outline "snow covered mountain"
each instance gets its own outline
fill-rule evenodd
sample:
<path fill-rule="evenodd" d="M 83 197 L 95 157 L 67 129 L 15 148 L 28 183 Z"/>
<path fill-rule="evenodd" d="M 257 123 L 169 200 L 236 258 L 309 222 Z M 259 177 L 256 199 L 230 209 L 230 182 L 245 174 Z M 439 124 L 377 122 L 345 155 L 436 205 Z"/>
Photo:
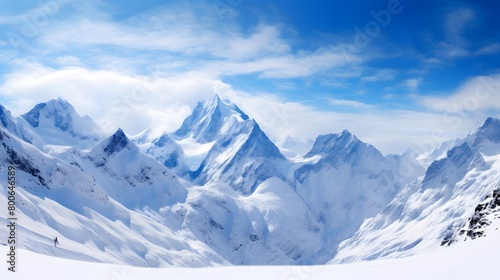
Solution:
<path fill-rule="evenodd" d="M 284 164 L 286 160 L 279 150 L 269 139 L 254 120 L 247 120 L 235 128 L 231 134 L 225 135 L 217 140 L 198 170 L 192 174 L 195 181 L 201 184 L 227 184 L 233 189 L 244 195 L 251 194 L 259 184 L 272 177 L 276 177 L 284 180 L 285 178 L 280 169 L 280 165 Z"/>
<path fill-rule="evenodd" d="M 429 251 L 445 243 L 462 230 L 480 202 L 497 187 L 500 181 L 500 123 L 498 119 L 489 118 L 476 132 L 464 139 L 462 144 L 449 150 L 446 157 L 432 163 L 427 170 L 425 175 L 401 190 L 385 209 L 372 219 L 365 221 L 359 230 L 352 237 L 341 244 L 338 253 L 332 262 L 336 263 L 375 259 L 383 257 L 400 257 Z"/>
<path fill-rule="evenodd" d="M 186 187 L 180 182 L 175 174 L 166 167 L 157 161 L 143 153 L 125 134 L 120 128 L 114 134 L 101 142 L 89 152 L 81 152 L 74 150 L 68 159 L 70 163 L 80 167 L 84 171 L 94 175 L 95 180 L 103 187 L 109 195 L 126 207 L 130 209 L 142 209 L 145 207 L 158 211 L 160 207 L 169 205 L 185 200 L 187 193 Z"/>
<path fill-rule="evenodd" d="M 190 116 L 185 119 L 181 127 L 174 133 L 173 137 L 178 143 L 195 142 L 194 146 L 210 148 L 202 156 L 202 160 L 196 169 L 190 171 L 191 180 L 200 185 L 211 184 L 221 187 L 228 187 L 245 195 L 251 194 L 259 184 L 272 177 L 277 177 L 285 181 L 286 179 L 279 168 L 286 160 L 279 150 L 261 129 L 258 124 L 229 100 L 222 100 L 216 95 L 206 100 L 198 103 Z M 171 149 L 176 145 L 169 139 Z M 175 159 L 181 158 L 173 153 Z"/>
<path fill-rule="evenodd" d="M 106 139 L 89 117 L 80 117 L 71 104 L 60 98 L 39 104 L 28 113 L 16 118 L 0 105 L 0 169 L 13 165 L 18 171 L 21 230 L 25 238 L 21 247 L 45 254 L 90 261 L 108 262 L 145 266 L 206 266 L 236 264 L 322 264 L 405 256 L 433 251 L 445 244 L 458 243 L 466 237 L 484 235 L 484 226 L 496 225 L 498 188 L 500 180 L 500 120 L 489 117 L 476 132 L 461 139 L 443 144 L 440 148 L 417 159 L 411 152 L 385 156 L 373 146 L 363 142 L 347 130 L 338 133 L 319 136 L 305 155 L 286 158 L 254 121 L 230 101 L 214 96 L 198 104 L 177 131 L 153 137 L 147 131 L 131 138 L 120 128 Z M 59 235 L 62 245 L 59 251 L 54 250 L 50 240 Z M 2 176 L 0 198 L 5 199 L 6 178 Z M 290 138 L 281 146 L 305 146 Z M 0 214 L 0 220 L 6 221 L 5 214 Z"/>
<path fill-rule="evenodd" d="M 46 102 L 38 104 L 27 113 L 21 116 L 43 140 L 45 144 L 57 146 L 77 146 L 80 148 L 89 148 L 102 139 L 103 135 L 99 128 L 90 117 L 86 116 L 82 117 L 78 114 L 73 106 L 67 101 L 59 97 Z"/>
<path fill-rule="evenodd" d="M 244 113 L 234 104 L 228 100 L 221 100 L 218 95 L 214 95 L 214 96 L 202 102 L 198 102 L 191 115 L 185 119 L 182 125 L 173 135 L 183 138 L 190 137 L 196 139 L 197 142 L 202 143 L 206 143 L 214 141 L 222 134 L 227 134 L 231 133 L 231 124 L 236 122 L 237 123 L 249 120 L 249 117 Z"/>
<path fill-rule="evenodd" d="M 403 186 L 415 178 L 407 175 L 418 175 L 418 165 L 410 166 L 414 169 L 409 174 L 400 172 L 403 162 L 393 158 L 385 157 L 374 147 L 361 141 L 349 131 L 345 130 L 340 133 L 319 136 L 305 158 L 318 158 L 312 163 L 306 164 L 296 170 L 294 176 L 297 182 L 297 192 L 311 208 L 314 215 L 323 226 L 326 252 L 320 252 L 320 262 L 326 261 L 322 257 L 333 257 L 338 244 L 356 232 L 365 219 L 376 215 L 394 198 Z"/>
<path fill-rule="evenodd" d="M 8 131 L 19 138 L 26 142 L 35 145 L 38 149 L 43 149 L 44 144 L 42 140 L 31 128 L 23 119 L 19 118 L 14 118 L 10 112 L 5 107 L 0 104 L 0 125 Z"/>

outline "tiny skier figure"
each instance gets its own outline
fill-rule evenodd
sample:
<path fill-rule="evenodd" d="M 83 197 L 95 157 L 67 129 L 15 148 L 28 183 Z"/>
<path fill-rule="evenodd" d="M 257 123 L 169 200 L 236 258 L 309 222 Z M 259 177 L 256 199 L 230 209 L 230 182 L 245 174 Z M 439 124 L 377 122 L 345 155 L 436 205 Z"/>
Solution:
<path fill-rule="evenodd" d="M 54 240 L 55 247 L 57 247 L 59 243 L 58 240 L 58 239 L 56 236 Z"/>

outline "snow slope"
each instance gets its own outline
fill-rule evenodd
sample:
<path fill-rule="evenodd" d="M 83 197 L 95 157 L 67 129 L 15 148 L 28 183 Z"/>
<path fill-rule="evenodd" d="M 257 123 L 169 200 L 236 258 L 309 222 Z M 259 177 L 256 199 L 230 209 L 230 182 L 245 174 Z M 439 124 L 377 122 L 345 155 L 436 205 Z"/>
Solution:
<path fill-rule="evenodd" d="M 34 145 L 39 149 L 43 149 L 44 145 L 42 140 L 31 128 L 23 119 L 13 117 L 10 111 L 9 111 L 4 107 L 0 104 L 0 125 L 4 128 L 11 133 L 24 141 Z"/>
<path fill-rule="evenodd" d="M 62 160 L 44 154 L 29 144 L 21 141 L 11 134 L 0 128 L 0 170 L 5 173 L 8 165 L 16 166 L 16 199 L 18 223 L 19 248 L 23 248 L 49 255 L 54 255 L 81 260 L 119 263 L 140 266 L 162 266 L 166 265 L 193 266 L 206 266 L 226 263 L 207 246 L 185 235 L 175 232 L 161 222 L 151 209 L 156 201 L 163 202 L 168 205 L 172 198 L 161 199 L 170 192 L 166 190 L 159 195 L 140 188 L 155 189 L 170 181 L 171 186 L 183 189 L 175 179 L 152 181 L 153 186 L 148 186 L 148 180 L 135 188 L 130 186 L 131 182 L 120 176 L 98 177 L 99 173 L 86 170 L 93 162 L 86 157 L 81 157 L 80 163 L 74 162 L 70 164 Z M 117 172 L 116 162 L 130 156 L 130 152 L 140 160 L 140 154 L 133 154 L 139 150 L 135 149 L 124 139 L 111 143 L 124 135 L 117 134 L 94 149 L 113 147 L 114 153 L 119 153 L 116 147 L 122 147 L 122 155 L 111 156 L 107 159 L 105 172 Z M 171 175 L 167 169 L 153 159 L 143 155 L 150 160 L 151 168 L 146 171 L 151 177 L 155 171 L 160 176 L 165 176 L 161 171 Z M 7 177 L 3 175 L 0 180 L 0 201 L 7 201 L 6 195 Z M 127 208 L 110 197 L 110 193 L 119 199 L 126 197 L 124 203 L 130 203 L 130 199 L 138 199 L 131 202 L 144 203 L 139 205 L 133 204 Z M 60 250 L 54 251 L 52 240 L 57 235 L 61 243 Z M 0 215 L 0 223 L 7 224 L 5 210 Z M 7 227 L 3 226 L 0 230 L 1 236 L 7 236 Z M 147 204 L 138 211 L 134 211 L 134 207 L 141 206 Z M 132 160 L 132 165 L 145 162 Z M 95 156 L 96 150 L 88 153 Z"/>
<path fill-rule="evenodd" d="M 0 278 L 5 279 L 38 279 L 42 275 L 46 275 L 55 280 L 64 279 L 83 280 L 91 279 L 122 280 L 155 279 L 215 279 L 219 280 L 230 279 L 281 279 L 285 280 L 362 279 L 373 279 L 398 280 L 402 279 L 415 280 L 425 279 L 429 280 L 458 279 L 498 279 L 497 263 L 500 256 L 498 249 L 500 245 L 500 231 L 493 231 L 488 237 L 464 243 L 457 246 L 441 249 L 435 252 L 405 258 L 386 260 L 381 260 L 351 264 L 323 266 L 280 266 L 248 267 L 244 266 L 194 269 L 178 268 L 140 268 L 109 264 L 100 264 L 75 261 L 40 255 L 26 250 L 18 250 L 19 265 L 18 272 L 13 273 L 4 268 L 0 270 Z M 0 246 L 1 255 L 6 255 L 6 247 Z"/>
<path fill-rule="evenodd" d="M 222 257 L 234 264 L 258 265 L 273 264 L 298 264 L 304 262 L 309 256 L 322 248 L 318 233 L 319 228 L 307 205 L 300 198 L 289 185 L 277 178 L 270 178 L 258 186 L 254 193 L 248 196 L 242 196 L 235 192 L 220 192 L 216 186 L 211 185 L 191 189 L 186 203 L 180 203 L 171 207 L 165 207 L 160 212 L 170 225 L 177 224 L 179 229 L 192 233 L 196 239 L 201 241 L 208 245 Z"/>

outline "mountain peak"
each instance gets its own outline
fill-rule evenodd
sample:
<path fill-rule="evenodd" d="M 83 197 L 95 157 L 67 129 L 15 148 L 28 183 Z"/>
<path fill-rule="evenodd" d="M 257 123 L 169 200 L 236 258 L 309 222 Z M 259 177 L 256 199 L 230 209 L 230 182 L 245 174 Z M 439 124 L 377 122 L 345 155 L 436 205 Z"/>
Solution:
<path fill-rule="evenodd" d="M 330 134 L 322 135 L 318 136 L 313 145 L 312 149 L 305 155 L 306 159 L 315 155 L 327 154 L 333 151 L 345 148 L 350 144 L 354 142 L 361 142 L 356 136 L 346 129 L 345 129 L 338 134 Z"/>
<path fill-rule="evenodd" d="M 89 116 L 80 116 L 72 105 L 66 100 L 61 97 L 49 100 L 49 101 L 35 105 L 30 111 L 20 116 L 23 119 L 27 122 L 44 141 L 47 144 L 56 145 L 73 146 L 82 144 L 86 147 L 92 146 L 92 144 L 98 141 L 102 137 L 102 133 L 98 126 L 93 121 Z"/>
<path fill-rule="evenodd" d="M 2 126 L 7 128 L 8 127 L 13 123 L 13 118 L 10 112 L 1 104 L 0 105 L 0 122 Z"/>
<path fill-rule="evenodd" d="M 500 143 L 500 119 L 489 117 L 477 130 L 475 133 L 470 136 L 469 140 L 473 146 L 479 146 L 483 145 L 485 140 L 489 141 L 493 143 Z"/>
<path fill-rule="evenodd" d="M 225 124 L 235 120 L 239 123 L 250 119 L 249 117 L 234 104 L 229 100 L 221 100 L 218 95 L 215 95 L 210 98 L 198 103 L 190 116 L 185 119 L 182 126 L 173 134 L 180 137 L 187 137 L 191 136 L 201 143 L 206 143 L 214 141 L 220 133 Z"/>
<path fill-rule="evenodd" d="M 110 155 L 120 151 L 130 144 L 131 142 L 120 127 L 118 130 L 111 136 L 107 139 L 107 143 L 103 149 L 106 152 Z"/>
<path fill-rule="evenodd" d="M 493 138 L 497 140 L 500 140 L 500 119 L 489 117 L 478 130 L 484 134 L 488 134 L 488 136 L 494 136 Z"/>

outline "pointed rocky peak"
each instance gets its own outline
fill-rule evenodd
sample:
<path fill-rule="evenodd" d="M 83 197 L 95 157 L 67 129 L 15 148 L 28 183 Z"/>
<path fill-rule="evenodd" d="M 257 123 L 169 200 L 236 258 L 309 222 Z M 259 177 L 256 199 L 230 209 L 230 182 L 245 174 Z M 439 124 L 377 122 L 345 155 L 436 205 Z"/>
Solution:
<path fill-rule="evenodd" d="M 40 125 L 40 117 L 44 115 L 47 118 L 53 119 L 55 126 L 63 131 L 67 131 L 71 126 L 71 124 L 75 115 L 78 116 L 75 109 L 69 102 L 59 96 L 58 98 L 42 103 L 37 104 L 36 106 L 27 113 L 20 116 L 25 119 L 30 125 L 36 128 Z"/>
<path fill-rule="evenodd" d="M 14 125 L 14 120 L 12 115 L 10 111 L 8 111 L 1 103 L 0 106 L 0 123 L 3 127 L 8 128 L 8 129 Z"/>
<path fill-rule="evenodd" d="M 268 137 L 261 129 L 255 120 L 251 120 L 245 123 L 250 129 L 250 133 L 247 140 L 243 146 L 241 147 L 240 152 L 245 151 L 249 156 L 254 157 L 264 157 L 272 159 L 280 159 L 285 160 L 285 157 L 281 153 L 278 148 Z"/>
<path fill-rule="evenodd" d="M 77 146 L 83 148 L 88 148 L 92 146 L 97 142 L 103 138 L 103 133 L 90 117 L 86 116 L 80 116 L 69 102 L 60 97 L 37 105 L 26 114 L 21 115 L 21 119 L 29 124 L 36 133 L 43 139 L 46 144 L 54 145 L 73 146 Z"/>
<path fill-rule="evenodd" d="M 358 143 L 362 143 L 357 137 L 347 130 L 343 130 L 340 134 L 330 134 L 322 135 L 318 136 L 313 145 L 312 149 L 305 155 L 306 159 L 315 155 L 323 155 L 329 154 L 333 152 L 341 150 Z"/>
<path fill-rule="evenodd" d="M 424 186 L 439 186 L 439 184 L 448 183 L 453 181 L 455 183 L 462 178 L 463 178 L 468 170 L 475 168 L 480 168 L 486 164 L 479 152 L 471 148 L 467 142 L 453 148 L 447 152 L 447 156 L 444 158 L 436 161 L 431 164 L 427 170 L 423 181 L 422 182 Z M 438 183 L 428 183 L 436 181 L 437 179 Z"/>
<path fill-rule="evenodd" d="M 169 145 L 171 145 L 175 143 L 174 141 L 169 134 L 165 133 L 164 133 L 157 139 L 153 141 L 153 144 L 158 147 L 165 147 Z"/>
<path fill-rule="evenodd" d="M 35 146 L 41 150 L 43 146 L 43 142 L 39 136 L 34 133 L 28 124 L 20 123 L 18 118 L 14 118 L 9 110 L 8 110 L 0 104 L 0 127 L 4 127 L 8 131 L 18 137 L 22 140 Z"/>
<path fill-rule="evenodd" d="M 111 155 L 122 150 L 126 147 L 130 145 L 134 145 L 130 140 L 125 134 L 122 129 L 119 128 L 114 134 L 107 139 L 103 141 L 103 151 L 107 153 L 109 155 Z"/>
<path fill-rule="evenodd" d="M 185 119 L 182 125 L 174 134 L 179 137 L 187 137 L 191 136 L 201 143 L 206 143 L 214 141 L 220 134 L 222 129 L 227 122 L 242 123 L 250 118 L 234 104 L 228 100 L 221 100 L 218 95 L 216 95 L 202 102 L 198 102 L 191 115 Z"/>
<path fill-rule="evenodd" d="M 494 143 L 500 143 L 500 119 L 489 117 L 475 133 L 476 137 L 476 141 L 482 139 L 486 139 Z"/>

